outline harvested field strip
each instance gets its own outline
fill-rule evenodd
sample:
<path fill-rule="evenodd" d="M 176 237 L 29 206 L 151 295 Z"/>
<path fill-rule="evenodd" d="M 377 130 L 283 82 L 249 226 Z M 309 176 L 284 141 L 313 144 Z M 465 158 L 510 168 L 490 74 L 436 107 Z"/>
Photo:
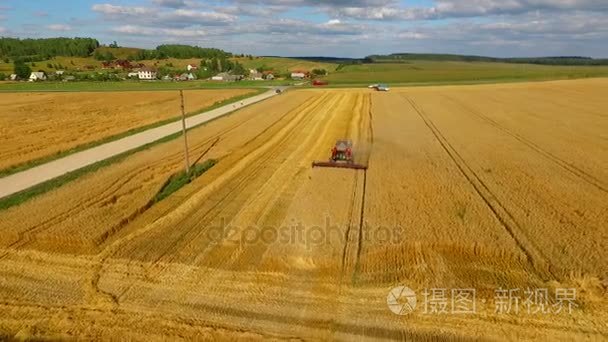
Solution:
<path fill-rule="evenodd" d="M 456 165 L 460 171 L 488 207 L 527 257 L 529 262 L 534 266 L 543 278 L 555 277 L 551 272 L 552 266 L 548 259 L 535 249 L 528 238 L 522 233 L 524 233 L 516 220 L 506 207 L 502 204 L 476 172 L 469 166 L 459 153 L 450 143 L 441 132 L 425 114 L 423 110 L 412 100 L 406 96 L 404 96 L 435 136 L 437 140 Z"/>

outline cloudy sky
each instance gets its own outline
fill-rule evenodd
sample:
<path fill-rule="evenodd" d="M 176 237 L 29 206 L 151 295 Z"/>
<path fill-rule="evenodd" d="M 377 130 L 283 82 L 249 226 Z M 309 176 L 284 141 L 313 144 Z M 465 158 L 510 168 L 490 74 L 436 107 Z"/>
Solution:
<path fill-rule="evenodd" d="M 116 39 L 120 45 L 151 48 L 163 43 L 182 43 L 221 48 L 232 52 L 262 55 L 362 57 L 371 54 L 399 52 L 431 52 L 471 54 L 503 57 L 516 56 L 579 55 L 608 58 L 608 0 L 328 0 L 121 0 L 0 0 L 0 36 L 29 37 L 83 36 L 96 38 L 106 44 Z"/>

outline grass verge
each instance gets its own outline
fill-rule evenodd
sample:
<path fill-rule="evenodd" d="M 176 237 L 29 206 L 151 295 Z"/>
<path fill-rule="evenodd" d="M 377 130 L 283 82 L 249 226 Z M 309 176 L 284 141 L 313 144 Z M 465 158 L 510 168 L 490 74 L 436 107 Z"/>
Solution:
<path fill-rule="evenodd" d="M 210 159 L 201 163 L 193 165 L 188 175 L 184 170 L 170 177 L 157 194 L 154 198 L 154 204 L 161 201 L 191 182 L 200 176 L 216 164 L 218 160 Z"/>
<path fill-rule="evenodd" d="M 67 156 L 71 154 L 83 151 L 100 145 L 118 140 L 134 134 L 135 134 L 181 120 L 181 115 L 171 118 L 147 125 L 129 130 L 119 134 L 111 136 L 75 147 L 71 149 L 47 156 L 22 163 L 0 170 L 0 178 L 8 176 Z M 255 89 L 255 92 L 247 94 L 236 96 L 222 101 L 218 101 L 212 105 L 186 114 L 186 118 L 227 105 L 240 101 L 247 98 L 257 96 L 269 90 L 267 89 Z"/>

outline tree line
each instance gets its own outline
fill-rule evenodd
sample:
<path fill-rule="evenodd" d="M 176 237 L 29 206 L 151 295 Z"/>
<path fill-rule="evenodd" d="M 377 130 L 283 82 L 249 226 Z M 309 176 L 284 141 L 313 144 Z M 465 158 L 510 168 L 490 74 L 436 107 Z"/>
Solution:
<path fill-rule="evenodd" d="M 88 38 L 56 38 L 34 39 L 0 38 L 0 58 L 6 58 L 19 59 L 25 62 L 36 62 L 50 59 L 57 56 L 74 57 L 87 57 L 92 56 L 98 60 L 110 60 L 114 58 L 112 52 L 106 52 L 102 53 L 95 50 L 101 45 L 96 39 Z M 161 45 L 151 50 L 142 49 L 133 55 L 129 56 L 129 60 L 144 60 L 174 58 L 180 59 L 197 58 L 205 59 L 216 58 L 224 58 L 231 57 L 232 54 L 222 50 L 214 48 L 205 48 L 197 46 L 182 45 L 176 44 Z M 109 47 L 117 48 L 118 44 L 114 41 Z"/>
<path fill-rule="evenodd" d="M 180 45 L 174 44 L 176 45 L 161 45 L 153 50 L 139 50 L 136 54 L 129 56 L 129 60 L 146 60 L 159 59 L 174 58 L 178 59 L 201 58 L 226 58 L 232 56 L 232 54 L 216 48 L 204 48 L 196 46 Z"/>
<path fill-rule="evenodd" d="M 99 46 L 99 42 L 95 39 L 89 38 L 58 38 L 36 39 L 0 38 L 0 57 L 4 57 L 19 58 L 23 60 L 28 59 L 31 61 L 37 60 L 38 61 L 48 59 L 57 56 L 80 57 L 87 57 Z"/>
<path fill-rule="evenodd" d="M 364 63 L 403 62 L 416 60 L 433 61 L 451 61 L 474 62 L 497 62 L 504 63 L 527 64 L 552 65 L 576 65 L 585 66 L 608 65 L 608 59 L 594 59 L 589 57 L 573 56 L 541 57 L 519 58 L 500 58 L 480 56 L 468 55 L 440 54 L 427 54 L 405 53 L 396 53 L 388 55 L 373 55 L 365 57 L 362 61 Z"/>

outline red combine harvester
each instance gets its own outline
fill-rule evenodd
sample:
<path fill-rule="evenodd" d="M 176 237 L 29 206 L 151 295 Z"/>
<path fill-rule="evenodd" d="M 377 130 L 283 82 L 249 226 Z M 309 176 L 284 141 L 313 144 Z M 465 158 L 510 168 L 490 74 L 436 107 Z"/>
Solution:
<path fill-rule="evenodd" d="M 324 86 L 328 85 L 328 82 L 327 81 L 315 79 L 314 81 L 313 79 L 312 85 L 315 86 Z"/>
<path fill-rule="evenodd" d="M 354 163 L 354 158 L 352 148 L 352 141 L 348 140 L 338 140 L 335 145 L 332 149 L 332 154 L 330 160 L 327 162 L 314 161 L 312 165 L 313 167 L 317 167 L 345 168 L 360 170 L 366 170 L 368 166 Z"/>

